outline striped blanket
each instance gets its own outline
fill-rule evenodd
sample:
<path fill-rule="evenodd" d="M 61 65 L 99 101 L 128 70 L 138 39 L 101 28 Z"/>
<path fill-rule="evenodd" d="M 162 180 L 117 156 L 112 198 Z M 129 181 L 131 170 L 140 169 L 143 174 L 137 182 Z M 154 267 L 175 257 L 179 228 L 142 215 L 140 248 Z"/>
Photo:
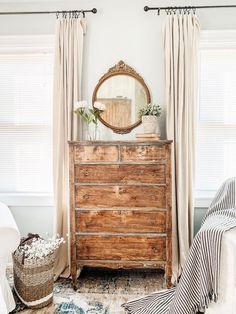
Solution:
<path fill-rule="evenodd" d="M 212 301 L 217 302 L 221 251 L 221 243 L 224 232 L 236 227 L 236 178 L 231 178 L 224 182 L 217 193 L 205 216 L 200 230 L 194 239 L 178 285 L 171 289 L 155 293 L 137 300 L 131 301 L 122 305 L 127 313 L 132 314 L 193 314 L 199 311 L 204 311 Z"/>

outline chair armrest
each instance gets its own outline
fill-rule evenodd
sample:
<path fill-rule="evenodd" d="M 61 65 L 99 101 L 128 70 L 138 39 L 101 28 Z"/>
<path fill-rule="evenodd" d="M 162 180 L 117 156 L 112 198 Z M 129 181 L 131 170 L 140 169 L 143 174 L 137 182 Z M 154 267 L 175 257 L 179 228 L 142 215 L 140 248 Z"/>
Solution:
<path fill-rule="evenodd" d="M 13 252 L 16 249 L 20 242 L 20 234 L 18 228 L 12 215 L 8 207 L 4 204 L 0 202 L 0 256 L 4 256 L 9 254 Z"/>

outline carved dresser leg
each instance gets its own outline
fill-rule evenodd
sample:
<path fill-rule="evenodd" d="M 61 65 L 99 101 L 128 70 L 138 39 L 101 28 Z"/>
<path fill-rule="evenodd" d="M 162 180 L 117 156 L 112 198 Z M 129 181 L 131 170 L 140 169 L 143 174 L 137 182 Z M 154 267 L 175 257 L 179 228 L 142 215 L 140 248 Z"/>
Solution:
<path fill-rule="evenodd" d="M 72 285 L 74 290 L 76 291 L 78 288 L 78 278 L 80 275 L 82 271 L 82 267 L 78 267 L 75 271 L 72 271 Z"/>
<path fill-rule="evenodd" d="M 76 273 L 74 274 L 72 274 L 72 285 L 74 290 L 76 291 L 78 289 L 77 282 L 77 278 Z"/>
<path fill-rule="evenodd" d="M 172 286 L 171 280 L 171 276 L 167 276 L 166 279 L 166 285 L 167 289 L 171 288 Z"/>
<path fill-rule="evenodd" d="M 168 289 L 172 287 L 173 286 L 171 282 L 172 275 L 171 268 L 167 266 L 166 269 L 165 273 L 166 287 Z"/>

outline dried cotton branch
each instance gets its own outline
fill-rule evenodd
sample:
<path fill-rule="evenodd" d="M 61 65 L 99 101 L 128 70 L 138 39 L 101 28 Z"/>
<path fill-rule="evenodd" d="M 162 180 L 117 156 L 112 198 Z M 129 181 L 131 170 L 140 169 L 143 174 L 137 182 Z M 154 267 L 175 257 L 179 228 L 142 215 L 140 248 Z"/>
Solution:
<path fill-rule="evenodd" d="M 59 237 L 55 238 L 41 239 L 42 238 L 33 239 L 31 243 L 19 247 L 19 252 L 24 255 L 26 259 L 35 260 L 44 258 L 49 255 L 53 253 L 56 249 L 57 250 L 62 243 L 65 243 L 64 239 Z"/>

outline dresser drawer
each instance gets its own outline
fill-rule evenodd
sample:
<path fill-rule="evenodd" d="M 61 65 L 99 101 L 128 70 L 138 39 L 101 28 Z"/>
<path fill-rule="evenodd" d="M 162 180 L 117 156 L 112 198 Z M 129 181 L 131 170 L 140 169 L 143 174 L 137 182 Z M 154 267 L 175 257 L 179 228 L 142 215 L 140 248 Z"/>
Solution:
<path fill-rule="evenodd" d="M 144 183 L 165 184 L 166 177 L 165 170 L 165 164 L 138 165 L 129 165 L 125 164 L 121 165 L 81 165 L 77 164 L 75 167 L 75 182 L 78 183 L 120 183 L 129 184 L 134 183 L 140 184 Z"/>
<path fill-rule="evenodd" d="M 166 211 L 146 210 L 123 210 L 88 210 L 76 211 L 76 232 L 106 232 L 129 233 L 166 233 Z"/>
<path fill-rule="evenodd" d="M 74 160 L 76 161 L 91 162 L 97 162 L 95 161 L 104 162 L 109 162 L 118 161 L 119 157 L 119 153 L 118 146 L 114 145 L 82 145 L 78 146 L 74 146 Z"/>
<path fill-rule="evenodd" d="M 160 161 L 164 162 L 166 158 L 166 146 L 164 145 L 144 145 L 138 144 L 140 145 L 122 145 L 120 148 L 120 155 L 121 161 L 126 161 L 130 162 L 135 161 L 133 162 L 142 161 Z"/>
<path fill-rule="evenodd" d="M 128 235 L 124 236 L 112 235 L 103 236 L 105 235 L 79 235 L 76 237 L 77 253 L 77 258 L 80 260 L 113 260 L 144 261 L 142 260 L 151 261 L 161 261 L 166 260 L 166 237 L 162 236 Z"/>
<path fill-rule="evenodd" d="M 166 208 L 166 187 L 164 186 L 125 186 L 87 185 L 82 186 L 76 186 L 75 197 L 75 203 L 77 208 L 84 207 L 102 207 L 106 208 L 119 207 L 145 207 Z"/>

